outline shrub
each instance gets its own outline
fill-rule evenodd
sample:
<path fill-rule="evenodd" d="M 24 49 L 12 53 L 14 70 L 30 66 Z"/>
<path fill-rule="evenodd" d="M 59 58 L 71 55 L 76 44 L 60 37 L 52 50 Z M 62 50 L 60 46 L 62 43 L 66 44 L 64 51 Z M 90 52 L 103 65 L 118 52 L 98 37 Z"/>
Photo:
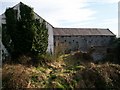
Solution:
<path fill-rule="evenodd" d="M 23 55 L 22 55 L 18 58 L 18 62 L 20 62 L 22 64 L 26 65 L 31 62 L 31 57 Z"/>
<path fill-rule="evenodd" d="M 93 58 L 91 57 L 89 52 L 81 52 L 79 51 L 74 53 L 74 58 L 77 59 L 89 60 Z"/>
<path fill-rule="evenodd" d="M 56 44 L 54 52 L 54 56 L 57 58 L 61 55 L 66 53 L 67 50 L 68 52 L 68 45 L 66 44 L 61 43 L 58 41 L 56 41 Z"/>

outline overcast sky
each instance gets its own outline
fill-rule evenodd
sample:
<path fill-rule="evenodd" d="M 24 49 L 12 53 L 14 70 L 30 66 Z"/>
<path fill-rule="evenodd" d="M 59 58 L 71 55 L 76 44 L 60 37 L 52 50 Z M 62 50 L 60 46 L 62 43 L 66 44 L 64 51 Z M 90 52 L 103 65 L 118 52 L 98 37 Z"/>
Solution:
<path fill-rule="evenodd" d="M 32 7 L 36 13 L 37 13 L 47 21 L 55 27 L 65 27 L 72 28 L 70 27 L 83 28 L 109 28 L 113 33 L 117 35 L 118 31 L 118 1 L 120 0 L 0 0 L 0 14 L 4 13 L 6 8 L 11 7 L 15 5 L 21 1 L 22 2 Z"/>

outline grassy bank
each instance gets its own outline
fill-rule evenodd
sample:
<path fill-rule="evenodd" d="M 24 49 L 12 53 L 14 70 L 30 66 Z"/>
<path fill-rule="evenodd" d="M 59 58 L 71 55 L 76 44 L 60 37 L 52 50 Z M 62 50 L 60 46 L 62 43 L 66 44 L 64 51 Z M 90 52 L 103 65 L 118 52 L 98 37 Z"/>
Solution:
<path fill-rule="evenodd" d="M 107 63 L 96 64 L 91 61 L 92 60 L 87 60 L 87 61 L 75 58 L 71 55 L 70 54 L 66 54 L 59 57 L 56 60 L 49 62 L 44 63 L 40 65 L 35 66 L 29 65 L 29 66 L 21 64 L 9 64 L 7 63 L 3 65 L 2 76 L 3 74 L 3 88 L 43 88 L 93 88 L 97 89 L 102 88 L 107 89 L 111 88 L 115 88 L 120 89 L 120 65 L 117 64 Z"/>

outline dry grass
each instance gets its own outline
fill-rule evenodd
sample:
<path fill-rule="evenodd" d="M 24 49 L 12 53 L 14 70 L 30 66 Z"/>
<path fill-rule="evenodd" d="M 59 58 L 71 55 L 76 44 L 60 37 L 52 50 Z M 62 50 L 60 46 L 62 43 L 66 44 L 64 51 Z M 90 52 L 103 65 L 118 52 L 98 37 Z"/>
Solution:
<path fill-rule="evenodd" d="M 26 87 L 29 81 L 29 76 L 30 72 L 26 69 L 29 69 L 24 66 L 19 64 L 15 65 L 10 65 L 6 64 L 3 66 L 2 73 L 3 87 L 8 88 L 22 88 Z"/>
<path fill-rule="evenodd" d="M 81 59 L 76 59 L 73 57 L 71 56 L 75 56 L 75 54 L 71 55 L 70 54 L 66 54 L 61 56 L 55 60 L 51 62 L 47 62 L 44 64 L 40 65 L 36 67 L 32 66 L 27 67 L 27 66 L 19 64 L 7 64 L 3 65 L 3 74 L 2 72 L 3 80 L 3 87 L 6 88 L 17 88 L 15 89 L 22 88 L 74 88 L 93 88 L 97 89 L 102 88 L 108 89 L 109 88 L 115 88 L 120 89 L 120 65 L 108 63 L 100 64 L 96 64 L 91 62 L 86 62 L 84 63 Z"/>

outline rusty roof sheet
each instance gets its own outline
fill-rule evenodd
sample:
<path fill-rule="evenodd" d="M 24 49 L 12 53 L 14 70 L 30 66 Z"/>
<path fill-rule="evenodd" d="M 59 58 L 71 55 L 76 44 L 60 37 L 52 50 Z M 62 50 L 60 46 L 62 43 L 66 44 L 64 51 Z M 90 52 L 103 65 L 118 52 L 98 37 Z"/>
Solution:
<path fill-rule="evenodd" d="M 104 35 L 111 36 L 115 36 L 115 34 L 114 34 L 108 29 L 92 28 L 54 28 L 53 30 L 53 34 L 59 36 L 64 36 L 69 35 L 67 36 L 72 35 Z"/>

